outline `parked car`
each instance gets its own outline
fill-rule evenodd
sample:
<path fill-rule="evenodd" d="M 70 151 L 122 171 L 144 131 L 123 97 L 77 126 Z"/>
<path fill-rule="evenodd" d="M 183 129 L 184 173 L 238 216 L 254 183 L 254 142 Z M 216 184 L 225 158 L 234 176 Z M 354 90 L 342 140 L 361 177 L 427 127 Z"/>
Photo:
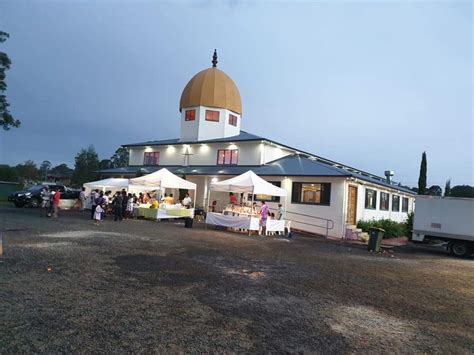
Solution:
<path fill-rule="evenodd" d="M 16 207 L 22 207 L 26 206 L 31 207 L 36 207 L 40 206 L 41 202 L 41 191 L 45 185 L 49 187 L 50 191 L 59 189 L 61 193 L 61 199 L 78 199 L 79 197 L 80 190 L 69 188 L 63 185 L 49 184 L 33 185 L 25 191 L 17 191 L 10 194 L 7 201 L 13 202 Z"/>

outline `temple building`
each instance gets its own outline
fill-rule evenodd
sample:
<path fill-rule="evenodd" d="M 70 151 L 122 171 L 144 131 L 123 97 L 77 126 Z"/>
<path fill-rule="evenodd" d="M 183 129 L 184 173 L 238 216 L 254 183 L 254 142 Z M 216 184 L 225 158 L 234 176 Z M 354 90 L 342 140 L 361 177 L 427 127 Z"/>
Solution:
<path fill-rule="evenodd" d="M 215 51 L 211 67 L 199 72 L 186 85 L 182 93 L 179 106 L 181 134 L 179 138 L 123 144 L 129 151 L 129 167 L 104 170 L 100 172 L 102 177 L 134 177 L 155 171 L 163 167 L 180 176 L 197 184 L 195 196 L 196 205 L 205 208 L 213 201 L 207 201 L 209 184 L 213 181 L 226 179 L 251 170 L 268 181 L 287 190 L 289 197 L 279 199 L 266 196 L 255 196 L 256 200 L 268 200 L 271 208 L 276 208 L 279 202 L 286 206 L 286 219 L 292 220 L 292 228 L 308 232 L 342 238 L 356 225 L 357 221 L 382 218 L 403 221 L 414 208 L 415 193 L 391 181 L 392 172 L 387 172 L 384 178 L 298 149 L 262 136 L 255 135 L 241 130 L 243 113 L 241 98 L 238 88 L 232 79 L 217 67 L 217 55 Z M 228 203 L 228 197 L 222 194 L 210 199 L 217 202 L 217 209 L 222 208 Z"/>

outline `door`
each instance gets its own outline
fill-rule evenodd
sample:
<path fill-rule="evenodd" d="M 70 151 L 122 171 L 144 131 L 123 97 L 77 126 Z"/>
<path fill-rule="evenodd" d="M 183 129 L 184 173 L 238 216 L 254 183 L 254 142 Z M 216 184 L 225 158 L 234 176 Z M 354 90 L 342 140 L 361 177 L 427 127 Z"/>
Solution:
<path fill-rule="evenodd" d="M 352 225 L 356 225 L 357 221 L 357 190 L 358 190 L 357 186 L 353 186 L 349 185 L 348 194 L 347 212 L 346 223 Z"/>

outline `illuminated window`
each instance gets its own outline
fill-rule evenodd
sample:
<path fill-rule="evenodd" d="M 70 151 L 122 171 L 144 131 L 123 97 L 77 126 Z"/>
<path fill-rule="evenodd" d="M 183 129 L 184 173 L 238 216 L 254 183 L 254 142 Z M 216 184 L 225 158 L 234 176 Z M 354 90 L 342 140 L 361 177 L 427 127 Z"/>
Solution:
<path fill-rule="evenodd" d="M 159 165 L 159 160 L 160 152 L 145 152 L 144 155 L 144 165 Z"/>
<path fill-rule="evenodd" d="M 384 192 L 381 192 L 380 195 L 380 210 L 387 211 L 389 210 L 389 194 Z"/>
<path fill-rule="evenodd" d="M 217 165 L 237 165 L 238 163 L 238 150 L 236 149 L 234 150 L 218 150 L 217 161 Z"/>
<path fill-rule="evenodd" d="M 237 118 L 238 120 L 237 116 L 236 116 L 232 114 L 230 114 L 229 117 L 229 124 L 235 126 L 237 126 Z"/>
<path fill-rule="evenodd" d="M 292 203 L 308 204 L 319 205 L 323 205 L 330 206 L 331 184 L 329 183 L 307 183 L 293 182 L 292 187 Z"/>
<path fill-rule="evenodd" d="M 408 212 L 409 203 L 409 199 L 405 197 L 403 197 L 402 202 L 402 212 Z"/>
<path fill-rule="evenodd" d="M 392 211 L 399 212 L 400 210 L 400 196 L 396 195 L 393 195 L 392 198 Z"/>
<path fill-rule="evenodd" d="M 195 119 L 196 114 L 196 110 L 192 109 L 194 110 L 186 110 L 185 113 L 185 121 L 194 121 Z"/>
<path fill-rule="evenodd" d="M 208 121 L 212 121 L 219 122 L 219 117 L 220 113 L 219 111 L 207 110 L 206 109 L 205 118 Z"/>
<path fill-rule="evenodd" d="M 365 201 L 365 208 L 368 209 L 376 209 L 377 203 L 377 193 L 375 190 L 367 189 L 366 188 Z"/>

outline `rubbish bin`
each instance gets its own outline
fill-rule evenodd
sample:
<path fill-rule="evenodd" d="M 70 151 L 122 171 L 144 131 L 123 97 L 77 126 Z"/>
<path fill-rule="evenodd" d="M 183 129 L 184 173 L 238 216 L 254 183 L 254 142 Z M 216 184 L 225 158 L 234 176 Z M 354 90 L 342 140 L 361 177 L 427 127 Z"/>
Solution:
<path fill-rule="evenodd" d="M 381 248 L 381 246 L 382 240 L 384 236 L 385 230 L 380 228 L 373 227 L 369 229 L 369 235 L 368 250 L 370 251 L 374 251 L 379 252 Z"/>
<path fill-rule="evenodd" d="M 185 228 L 193 228 L 193 218 L 188 217 L 186 218 L 185 219 Z"/>

